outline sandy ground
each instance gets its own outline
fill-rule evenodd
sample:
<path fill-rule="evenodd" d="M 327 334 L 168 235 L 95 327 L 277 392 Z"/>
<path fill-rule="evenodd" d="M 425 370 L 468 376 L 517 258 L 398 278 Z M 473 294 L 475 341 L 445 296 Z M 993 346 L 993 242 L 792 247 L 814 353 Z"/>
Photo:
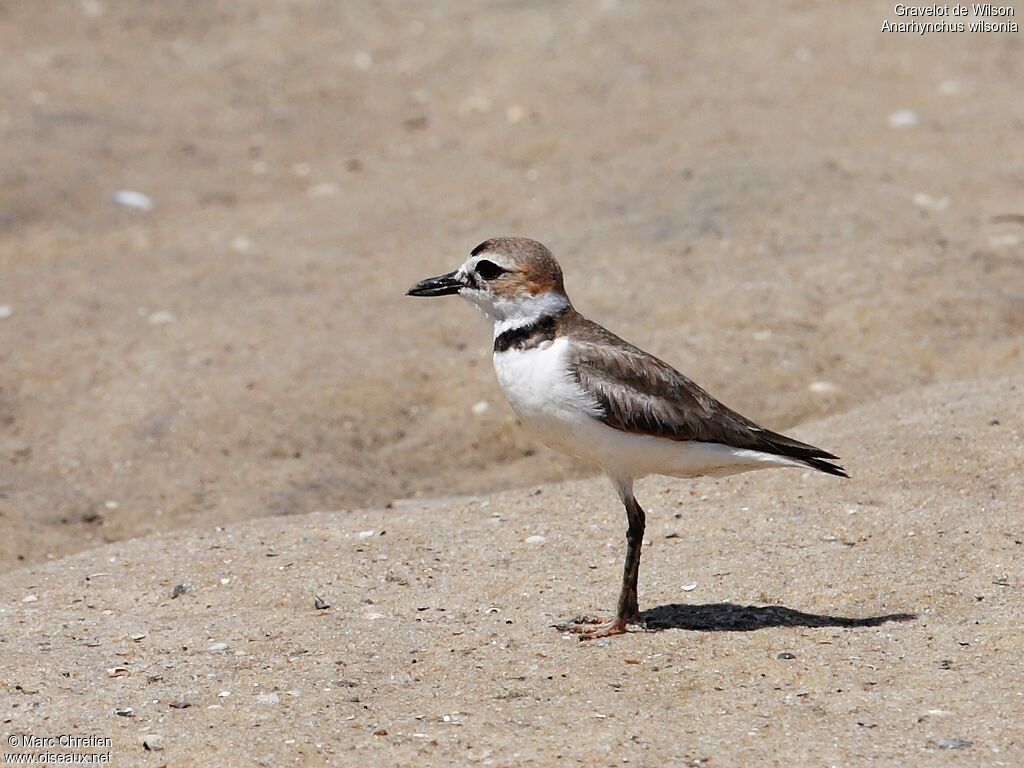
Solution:
<path fill-rule="evenodd" d="M 448 3 L 212 2 L 190 3 L 53 2 L 0 4 L 0 444 L 0 568 L 6 574 L 0 624 L 0 689 L 13 705 L 5 730 L 113 733 L 122 763 L 192 764 L 213 749 L 230 765 L 232 744 L 266 765 L 323 761 L 354 748 L 383 763 L 549 762 L 559 753 L 589 764 L 751 761 L 782 764 L 1021 763 L 1020 391 L 1024 360 L 1024 38 L 1019 34 L 882 35 L 891 3 Z M 647 606 L 693 605 L 659 612 L 677 628 L 579 648 L 546 627 L 558 617 L 611 605 L 620 555 L 621 513 L 594 472 L 540 448 L 518 428 L 492 377 L 488 328 L 459 302 L 405 299 L 411 282 L 453 268 L 478 241 L 502 233 L 536 237 L 555 250 L 578 309 L 671 362 L 743 413 L 839 452 L 855 477 L 844 483 L 786 473 L 712 483 L 649 482 L 652 523 L 641 590 Z M 917 619 L 854 628 L 789 612 L 859 617 L 912 612 Z M 122 189 L 148 195 L 149 210 L 115 203 Z M 165 737 L 164 753 L 141 750 L 145 734 Z M 942 738 L 972 741 L 965 751 L 941 748 Z M 312 609 L 313 593 L 332 603 L 323 615 Z M 770 606 L 737 613 L 716 604 Z"/>
<path fill-rule="evenodd" d="M 349 513 L 320 513 L 140 539 L 10 573 L 1 591 L 5 728 L 11 732 L 108 734 L 121 764 L 396 765 L 609 765 L 1020 765 L 1024 759 L 1024 660 L 1020 513 L 1024 492 L 1019 470 L 1024 424 L 1019 411 L 1020 385 L 1006 380 L 937 385 L 806 426 L 799 435 L 832 444 L 850 457 L 857 479 L 845 482 L 807 472 L 766 473 L 725 482 L 650 480 L 640 488 L 651 516 L 639 597 L 651 630 L 587 644 L 550 627 L 561 619 L 611 606 L 621 565 L 623 520 L 609 485 L 598 479 L 499 494 Z M 315 595 L 332 607 L 315 610 Z"/>

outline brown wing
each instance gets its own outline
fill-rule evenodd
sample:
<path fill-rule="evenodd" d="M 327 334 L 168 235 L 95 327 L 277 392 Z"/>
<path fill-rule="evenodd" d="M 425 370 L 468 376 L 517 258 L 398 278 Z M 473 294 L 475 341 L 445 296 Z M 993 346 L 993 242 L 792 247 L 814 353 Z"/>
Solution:
<path fill-rule="evenodd" d="M 570 370 L 582 388 L 593 395 L 602 408 L 604 424 L 619 430 L 651 435 L 676 441 L 712 442 L 794 458 L 822 471 L 845 475 L 842 469 L 826 462 L 838 458 L 823 450 L 765 429 L 725 406 L 692 381 L 664 362 L 624 341 L 602 327 L 576 314 L 568 330 L 574 341 Z"/>

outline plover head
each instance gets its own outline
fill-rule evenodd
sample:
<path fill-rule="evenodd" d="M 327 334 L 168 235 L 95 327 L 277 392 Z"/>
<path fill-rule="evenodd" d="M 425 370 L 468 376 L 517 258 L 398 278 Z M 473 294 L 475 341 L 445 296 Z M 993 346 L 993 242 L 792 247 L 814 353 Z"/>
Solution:
<path fill-rule="evenodd" d="M 504 237 L 487 240 L 474 248 L 467 260 L 455 271 L 421 281 L 407 291 L 410 296 L 439 296 L 459 294 L 475 306 L 494 323 L 497 331 L 531 323 L 542 317 L 556 313 L 571 305 L 565 292 L 561 268 L 549 250 L 539 242 L 525 238 Z"/>

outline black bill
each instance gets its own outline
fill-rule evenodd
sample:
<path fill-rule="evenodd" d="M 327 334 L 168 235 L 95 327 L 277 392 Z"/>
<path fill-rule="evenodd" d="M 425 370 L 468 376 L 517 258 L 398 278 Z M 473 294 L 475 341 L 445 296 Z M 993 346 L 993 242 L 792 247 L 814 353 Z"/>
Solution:
<path fill-rule="evenodd" d="M 410 296 L 419 296 L 432 297 L 456 294 L 465 286 L 456 276 L 456 272 L 451 272 L 443 275 L 426 279 L 412 286 L 406 293 Z"/>

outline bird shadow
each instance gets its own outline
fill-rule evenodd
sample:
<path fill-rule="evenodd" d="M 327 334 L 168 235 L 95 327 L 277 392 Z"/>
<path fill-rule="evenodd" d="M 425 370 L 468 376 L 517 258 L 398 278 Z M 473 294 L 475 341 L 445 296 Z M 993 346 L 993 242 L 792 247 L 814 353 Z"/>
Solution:
<path fill-rule="evenodd" d="M 641 612 L 641 621 L 648 631 L 660 631 L 668 629 L 739 632 L 750 631 L 774 627 L 840 627 L 849 628 L 878 626 L 890 622 L 905 622 L 918 618 L 914 613 L 898 613 L 861 617 L 850 617 L 808 613 L 781 606 L 746 606 L 727 603 L 701 604 L 685 604 L 675 603 L 658 606 Z"/>

